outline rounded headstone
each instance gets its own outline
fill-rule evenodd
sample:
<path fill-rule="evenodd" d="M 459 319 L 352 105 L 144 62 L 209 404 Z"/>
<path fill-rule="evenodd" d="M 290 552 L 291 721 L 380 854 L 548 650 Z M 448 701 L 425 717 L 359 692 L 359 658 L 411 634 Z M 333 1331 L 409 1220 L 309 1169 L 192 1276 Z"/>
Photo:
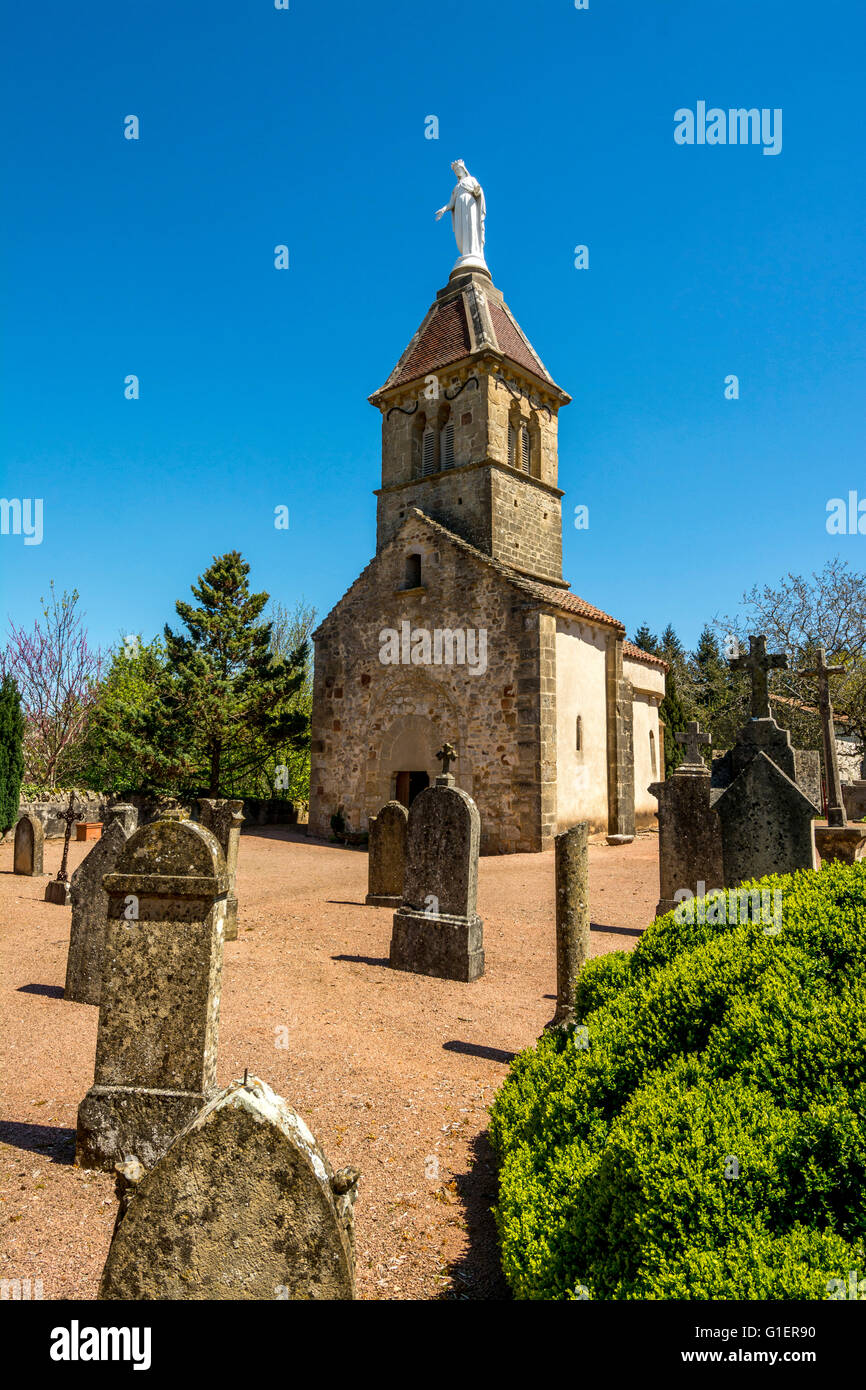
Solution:
<path fill-rule="evenodd" d="M 353 1169 L 334 1175 L 313 1135 L 295 1111 L 263 1082 L 253 1077 L 232 1083 L 201 1110 L 140 1183 L 116 1231 L 103 1272 L 98 1297 L 103 1300 L 348 1300 L 354 1298 L 352 1215 L 357 1174 Z"/>

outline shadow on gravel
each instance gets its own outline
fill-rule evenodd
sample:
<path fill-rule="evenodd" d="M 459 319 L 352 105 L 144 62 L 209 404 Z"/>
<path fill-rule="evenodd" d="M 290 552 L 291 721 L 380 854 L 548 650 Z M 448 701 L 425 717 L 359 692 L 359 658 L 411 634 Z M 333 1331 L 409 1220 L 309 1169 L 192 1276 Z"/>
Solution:
<path fill-rule="evenodd" d="M 64 994 L 64 988 L 57 985 L 49 985 L 34 983 L 19 987 L 17 992 L 21 992 L 46 996 L 53 998 L 63 998 Z"/>
<path fill-rule="evenodd" d="M 453 1040 L 443 1044 L 443 1050 L 460 1053 L 468 1056 L 479 1057 L 509 1065 L 517 1055 L 516 1053 L 486 1046 Z"/>
<path fill-rule="evenodd" d="M 590 928 L 591 931 L 605 934 L 618 935 L 639 938 L 644 934 L 644 929 L 640 928 L 629 928 L 604 925 L 596 923 L 591 923 Z"/>
<path fill-rule="evenodd" d="M 54 1163 L 72 1165 L 75 1155 L 76 1130 L 67 1128 L 56 1128 L 51 1126 L 10 1121 L 0 1121 L 0 1142 L 21 1149 L 41 1154 Z"/>
<path fill-rule="evenodd" d="M 498 1240 L 492 1209 L 497 1197 L 497 1162 L 486 1131 L 476 1136 L 471 1147 L 472 1164 L 468 1173 L 455 1175 L 454 1185 L 464 1212 L 468 1242 L 466 1253 L 447 1266 L 443 1272 L 450 1281 L 450 1286 L 442 1289 L 437 1301 L 510 1300 L 511 1295 L 501 1269 Z"/>
<path fill-rule="evenodd" d="M 379 958 L 357 955 L 338 954 L 331 957 L 332 960 L 352 963 L 356 963 L 382 967 L 390 967 L 390 962 L 388 958 Z"/>

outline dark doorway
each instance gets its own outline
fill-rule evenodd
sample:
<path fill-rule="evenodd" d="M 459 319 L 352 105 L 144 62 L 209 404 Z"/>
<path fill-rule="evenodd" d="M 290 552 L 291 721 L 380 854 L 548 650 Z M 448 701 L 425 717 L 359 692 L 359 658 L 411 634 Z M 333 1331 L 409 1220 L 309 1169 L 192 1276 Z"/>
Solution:
<path fill-rule="evenodd" d="M 429 776 L 426 771 L 401 771 L 396 774 L 396 799 L 408 808 L 416 796 L 430 784 Z"/>

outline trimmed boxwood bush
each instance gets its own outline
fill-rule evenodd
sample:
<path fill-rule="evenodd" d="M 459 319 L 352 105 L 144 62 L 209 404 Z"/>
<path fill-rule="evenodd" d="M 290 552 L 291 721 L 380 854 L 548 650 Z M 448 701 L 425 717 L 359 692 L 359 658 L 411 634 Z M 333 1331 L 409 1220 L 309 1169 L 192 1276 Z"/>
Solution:
<path fill-rule="evenodd" d="M 540 1299 L 824 1299 L 830 1280 L 866 1276 L 866 866 L 827 865 L 821 871 L 766 878 L 757 886 L 782 893 L 782 927 L 776 935 L 757 922 L 736 923 L 735 894 L 730 894 L 729 926 L 677 922 L 671 913 L 652 924 L 632 953 L 613 953 L 587 963 L 578 987 L 578 1016 L 589 1037 L 550 1035 L 516 1058 L 491 1110 L 491 1137 L 501 1162 L 497 1216 L 504 1270 L 516 1297 Z"/>

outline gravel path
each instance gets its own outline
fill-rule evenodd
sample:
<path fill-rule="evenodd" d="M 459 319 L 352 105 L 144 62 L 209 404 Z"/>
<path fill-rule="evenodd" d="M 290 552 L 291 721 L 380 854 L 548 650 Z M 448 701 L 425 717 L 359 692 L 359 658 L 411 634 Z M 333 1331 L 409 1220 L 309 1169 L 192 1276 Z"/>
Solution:
<path fill-rule="evenodd" d="M 302 1113 L 335 1168 L 351 1163 L 363 1170 L 356 1213 L 358 1293 L 364 1299 L 504 1298 L 490 1207 L 495 1197 L 495 1177 L 485 1135 L 488 1105 L 503 1079 L 510 1055 L 532 1043 L 553 1011 L 555 981 L 553 853 L 482 858 L 478 908 L 484 920 L 486 975 L 471 986 L 393 972 L 387 962 L 392 912 L 365 906 L 367 854 L 310 840 L 295 831 L 280 828 L 243 834 L 238 870 L 239 940 L 226 944 L 218 1070 L 221 1085 L 251 1068 Z M 76 1107 L 92 1082 L 97 1009 L 62 1001 L 71 910 L 42 902 L 45 880 L 14 876 L 11 844 L 0 846 L 0 1007 L 3 1101 L 0 1146 L 0 1278 L 42 1279 L 45 1299 L 94 1298 L 114 1222 L 113 1176 L 81 1171 L 73 1165 Z M 658 892 L 657 836 L 644 834 L 628 847 L 612 849 L 602 842 L 589 847 L 594 954 L 631 947 L 652 915 Z M 61 841 L 45 844 L 46 874 L 59 869 Z M 69 869 L 75 868 L 90 846 L 72 843 Z"/>

